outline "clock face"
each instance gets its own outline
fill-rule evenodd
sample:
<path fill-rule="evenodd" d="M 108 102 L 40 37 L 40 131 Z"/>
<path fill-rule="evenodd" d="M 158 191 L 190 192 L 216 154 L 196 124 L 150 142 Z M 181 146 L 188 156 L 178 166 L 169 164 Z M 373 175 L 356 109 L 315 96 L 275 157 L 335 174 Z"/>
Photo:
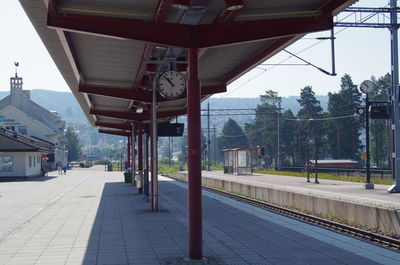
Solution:
<path fill-rule="evenodd" d="M 369 80 L 366 80 L 362 82 L 360 86 L 360 90 L 364 93 L 367 94 L 371 92 L 372 92 L 374 84 L 373 82 Z"/>
<path fill-rule="evenodd" d="M 185 91 L 186 83 L 185 77 L 181 73 L 174 71 L 167 71 L 162 74 L 159 79 L 159 91 L 162 96 L 169 99 L 173 99 L 178 97 Z"/>

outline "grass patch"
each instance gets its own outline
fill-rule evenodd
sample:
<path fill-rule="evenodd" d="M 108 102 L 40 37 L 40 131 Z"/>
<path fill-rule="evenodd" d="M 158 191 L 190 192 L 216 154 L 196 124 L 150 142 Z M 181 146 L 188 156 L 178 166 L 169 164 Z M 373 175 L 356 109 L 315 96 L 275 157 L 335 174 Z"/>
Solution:
<path fill-rule="evenodd" d="M 318 173 L 318 178 L 321 179 L 336 180 L 341 181 L 354 182 L 365 183 L 367 178 L 363 177 L 351 176 L 344 176 L 336 175 L 325 173 Z M 279 171 L 263 169 L 260 170 L 258 169 L 253 171 L 256 173 L 267 174 L 276 175 L 280 175 L 291 176 L 307 178 L 307 172 L 303 172 Z M 371 182 L 375 184 L 391 185 L 392 184 L 392 180 L 391 179 L 387 179 L 371 178 Z M 310 171 L 310 178 L 314 178 L 314 173 Z"/>
<path fill-rule="evenodd" d="M 171 174 L 179 171 L 179 166 L 177 165 L 170 165 L 172 166 L 164 165 L 159 165 L 158 172 L 160 174 Z"/>
<path fill-rule="evenodd" d="M 223 166 L 217 165 L 212 165 L 210 168 L 212 171 L 223 170 Z"/>

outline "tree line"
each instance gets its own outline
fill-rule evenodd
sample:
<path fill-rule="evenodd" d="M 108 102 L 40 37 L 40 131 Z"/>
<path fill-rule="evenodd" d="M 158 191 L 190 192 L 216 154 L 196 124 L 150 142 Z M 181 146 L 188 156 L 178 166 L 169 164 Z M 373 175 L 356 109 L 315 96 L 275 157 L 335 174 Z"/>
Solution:
<path fill-rule="evenodd" d="M 357 108 L 365 105 L 365 99 L 352 79 L 350 75 L 346 74 L 341 78 L 340 91 L 327 94 L 329 98 L 327 111 L 324 111 L 311 86 L 307 86 L 301 89 L 300 97 L 298 101 L 301 107 L 296 115 L 289 109 L 280 109 L 282 99 L 276 91 L 268 90 L 260 98 L 260 104 L 256 107 L 254 120 L 241 127 L 232 118 L 226 122 L 218 139 L 218 149 L 235 148 L 239 147 L 264 148 L 265 152 L 265 161 L 268 166 L 276 166 L 278 158 L 278 126 L 279 128 L 279 149 L 281 165 L 304 166 L 308 156 L 311 160 L 317 155 L 318 159 L 349 159 L 362 162 L 361 155 L 365 148 L 361 138 L 365 128 L 365 115 L 356 115 Z M 388 120 L 370 120 L 370 141 L 371 165 L 378 167 L 389 167 L 388 142 L 389 124 Z M 386 75 L 378 78 L 372 77 L 371 80 L 375 85 L 369 96 L 369 100 L 388 100 L 387 90 L 390 86 L 391 79 L 390 74 Z"/>

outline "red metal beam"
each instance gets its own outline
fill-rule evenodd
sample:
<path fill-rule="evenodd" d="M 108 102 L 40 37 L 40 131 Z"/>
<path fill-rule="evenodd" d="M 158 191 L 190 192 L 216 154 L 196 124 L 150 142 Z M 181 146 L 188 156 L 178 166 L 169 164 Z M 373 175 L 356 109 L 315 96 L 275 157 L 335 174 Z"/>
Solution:
<path fill-rule="evenodd" d="M 114 87 L 108 87 L 88 85 L 80 84 L 79 87 L 79 92 L 97 95 L 119 98 L 135 100 L 147 103 L 152 103 L 152 92 L 150 91 L 138 88 L 136 89 L 126 89 Z M 202 96 L 210 95 L 213 94 L 226 92 L 226 85 L 214 85 L 216 86 L 202 87 Z M 157 102 L 162 102 L 169 101 L 172 99 L 167 99 L 163 97 L 157 93 Z M 186 91 L 177 99 L 185 98 L 188 96 Z"/>
<path fill-rule="evenodd" d="M 111 97 L 128 99 L 135 100 L 143 102 L 147 102 L 150 103 L 152 99 L 151 96 L 151 92 L 140 88 L 132 89 L 127 89 L 115 87 L 110 87 L 98 86 L 79 84 L 79 92 L 97 95 L 107 96 Z M 158 103 L 165 99 L 160 96 L 157 99 Z"/>
<path fill-rule="evenodd" d="M 100 110 L 90 109 L 90 114 L 94 115 L 110 117 L 135 121 L 143 121 L 150 120 L 151 116 L 150 117 L 150 113 L 144 113 L 140 114 L 132 112 L 112 111 L 104 110 Z M 172 110 L 168 111 L 160 112 L 157 113 L 157 118 L 164 118 L 177 116 L 181 115 L 185 115 L 187 112 L 186 108 L 181 110 Z"/>
<path fill-rule="evenodd" d="M 337 11 L 337 10 L 341 10 L 348 6 L 349 6 L 355 2 L 357 1 L 355 0 L 329 0 L 331 1 L 327 1 L 318 9 L 320 10 L 324 13 L 322 14 L 331 15 L 336 15 Z"/>
<path fill-rule="evenodd" d="M 121 136 L 126 136 L 127 138 L 130 134 L 130 132 L 120 131 L 111 130 L 99 129 L 99 133 L 109 134 Z"/>
<path fill-rule="evenodd" d="M 267 56 L 270 56 L 279 51 L 284 46 L 288 43 L 290 42 L 293 37 L 285 37 L 287 38 L 282 38 L 278 39 L 271 44 L 266 46 L 265 48 L 261 50 L 254 56 L 248 60 L 239 65 L 234 69 L 222 78 L 221 82 L 228 84 L 232 82 L 236 79 L 264 61 L 265 61 Z"/>
<path fill-rule="evenodd" d="M 118 38 L 127 39 L 132 39 L 146 42 L 150 42 L 163 45 L 184 47 L 188 45 L 189 41 L 188 33 L 191 26 L 187 25 L 168 23 L 156 23 L 152 21 L 146 21 L 122 18 L 104 17 L 87 15 L 48 13 L 47 25 L 52 28 L 61 29 L 71 31 Z"/>
<path fill-rule="evenodd" d="M 199 25 L 199 29 L 198 38 L 199 42 L 198 47 L 209 47 L 225 45 L 237 43 L 249 42 L 259 40 L 268 39 L 306 33 L 331 29 L 333 25 L 332 17 L 308 17 L 304 18 L 297 18 L 275 19 L 260 21 L 249 21 L 237 23 L 233 23 L 228 26 L 221 24 Z"/>
<path fill-rule="evenodd" d="M 47 25 L 53 28 L 112 37 L 156 43 L 163 45 L 191 48 L 198 48 L 211 47 L 259 40 L 331 29 L 333 26 L 332 16 L 322 17 L 291 18 L 281 19 L 276 19 L 257 21 L 243 21 L 239 23 L 233 23 L 229 25 L 218 24 L 198 25 L 193 25 L 166 23 L 159 24 L 152 21 L 144 21 L 122 18 L 105 17 L 70 14 L 61 14 L 52 12 L 48 14 Z"/>
<path fill-rule="evenodd" d="M 80 64 L 77 58 L 76 53 L 71 43 L 69 35 L 65 32 L 61 30 L 57 30 L 57 34 L 59 38 L 65 53 L 77 80 L 84 80 L 84 77 L 81 70 Z M 57 12 L 57 10 L 58 6 L 56 1 L 54 0 L 50 0 L 48 4 L 48 13 L 53 13 Z"/>
<path fill-rule="evenodd" d="M 132 127 L 130 123 L 118 123 L 120 124 L 114 123 L 96 122 L 95 121 L 95 126 L 101 127 L 112 128 L 117 129 L 130 130 Z"/>

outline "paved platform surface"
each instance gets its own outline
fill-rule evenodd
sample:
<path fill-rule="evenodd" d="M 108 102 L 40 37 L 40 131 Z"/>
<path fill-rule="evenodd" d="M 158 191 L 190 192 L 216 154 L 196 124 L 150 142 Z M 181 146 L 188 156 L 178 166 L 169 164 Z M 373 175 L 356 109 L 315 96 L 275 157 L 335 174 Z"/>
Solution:
<path fill-rule="evenodd" d="M 183 257 L 187 257 L 187 185 L 160 176 L 160 213 L 153 213 L 148 210 L 151 204 L 141 195 L 136 195 L 136 189 L 130 184 L 122 183 L 122 174 L 118 172 L 105 172 L 101 166 L 97 168 L 68 171 L 66 176 L 51 176 L 47 179 L 17 182 L 0 182 L 0 218 L 1 222 L 0 251 L 0 264 L 139 264 L 143 265 L 162 264 L 186 264 Z M 284 217 L 207 192 L 203 192 L 204 232 L 204 254 L 208 259 L 208 264 L 234 264 L 238 265 L 253 264 L 400 264 L 400 253 L 392 251 Z"/>
<path fill-rule="evenodd" d="M 307 183 L 305 178 L 301 177 L 297 177 L 277 175 L 257 174 L 236 176 L 238 175 L 225 174 L 221 171 L 203 171 L 202 174 L 205 177 L 220 179 L 258 186 L 270 187 L 276 189 L 285 190 L 317 196 L 342 200 L 364 204 L 373 205 L 384 208 L 400 209 L 400 193 L 395 194 L 391 194 L 386 191 L 390 187 L 386 185 L 375 185 L 375 189 L 366 190 L 363 183 L 349 182 L 319 179 L 320 184 L 314 184 L 314 178 L 311 178 L 311 182 Z"/>

